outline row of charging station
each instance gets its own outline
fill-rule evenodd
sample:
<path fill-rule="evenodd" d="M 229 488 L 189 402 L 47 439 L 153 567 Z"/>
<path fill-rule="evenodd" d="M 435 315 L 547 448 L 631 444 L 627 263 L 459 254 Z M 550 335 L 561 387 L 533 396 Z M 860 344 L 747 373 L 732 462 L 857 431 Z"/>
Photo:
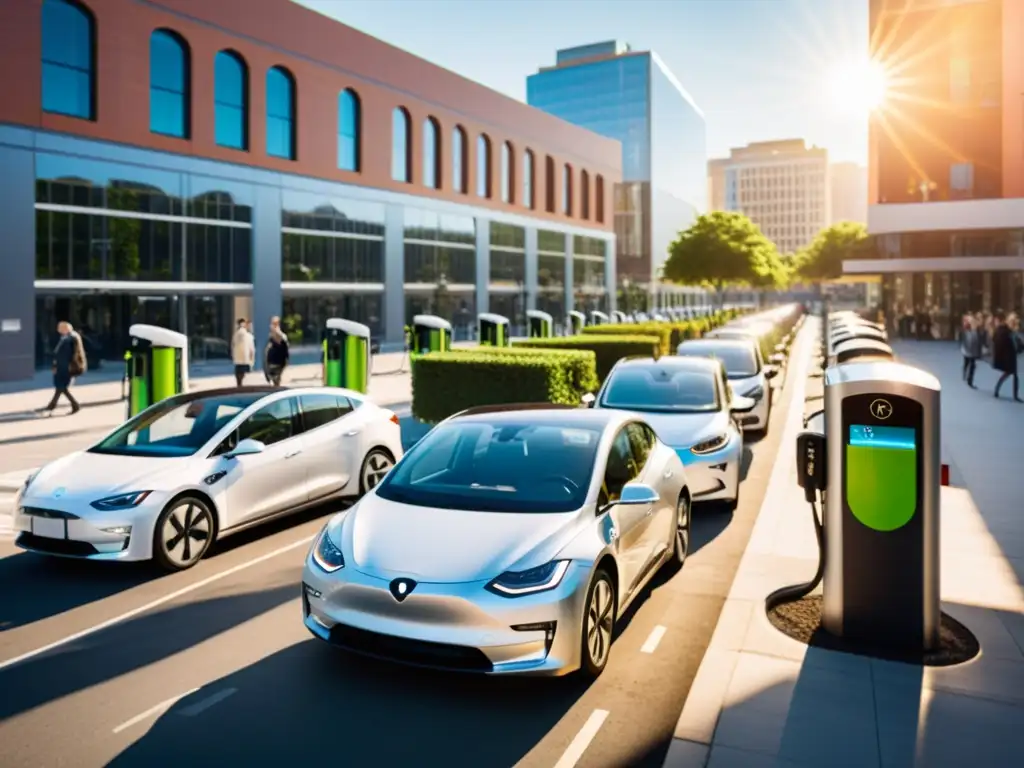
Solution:
<path fill-rule="evenodd" d="M 824 408 L 797 440 L 798 480 L 814 509 L 822 560 L 815 582 L 781 590 L 769 597 L 769 607 L 806 596 L 823 580 L 822 627 L 831 634 L 856 643 L 924 652 L 938 648 L 941 617 L 939 579 L 939 500 L 941 480 L 940 437 L 940 383 L 931 374 L 895 360 L 884 328 L 853 313 L 828 314 L 823 311 Z M 820 521 L 817 515 L 817 502 L 823 509 Z"/>

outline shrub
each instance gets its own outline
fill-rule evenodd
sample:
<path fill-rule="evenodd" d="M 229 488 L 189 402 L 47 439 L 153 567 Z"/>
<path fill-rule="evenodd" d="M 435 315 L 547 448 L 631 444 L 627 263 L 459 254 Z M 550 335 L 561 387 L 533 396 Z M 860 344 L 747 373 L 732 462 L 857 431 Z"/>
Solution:
<path fill-rule="evenodd" d="M 594 392 L 600 384 L 597 376 L 596 357 L 594 351 L 581 349 L 541 349 L 525 347 L 487 347 L 485 348 L 468 348 L 469 352 L 477 354 L 489 354 L 519 356 L 553 355 L 560 359 L 570 369 L 570 380 L 574 389 L 578 392 L 577 403 L 583 394 Z M 455 348 L 454 352 L 466 352 L 467 348 Z"/>
<path fill-rule="evenodd" d="M 659 348 L 662 355 L 671 354 L 674 349 L 671 344 L 673 334 L 674 324 L 663 322 L 651 322 L 636 324 L 610 324 L 586 326 L 581 330 L 584 335 L 607 336 L 634 336 L 639 335 L 656 337 L 659 341 Z"/>
<path fill-rule="evenodd" d="M 615 335 L 583 334 L 576 336 L 540 338 L 513 341 L 514 348 L 589 350 L 595 354 L 598 380 L 603 382 L 613 366 L 622 358 L 632 356 L 660 356 L 662 340 L 657 336 L 632 334 Z"/>

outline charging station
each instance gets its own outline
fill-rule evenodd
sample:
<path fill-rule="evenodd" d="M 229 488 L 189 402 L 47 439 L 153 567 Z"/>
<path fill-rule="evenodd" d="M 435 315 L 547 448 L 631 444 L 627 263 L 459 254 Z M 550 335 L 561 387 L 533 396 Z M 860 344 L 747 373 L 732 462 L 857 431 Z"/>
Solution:
<path fill-rule="evenodd" d="M 894 356 L 893 350 L 887 343 L 874 339 L 849 339 L 840 341 L 833 346 L 829 355 L 829 363 L 833 365 L 869 358 L 892 360 Z"/>
<path fill-rule="evenodd" d="M 480 345 L 484 346 L 505 347 L 511 346 L 510 322 L 508 318 L 494 313 L 481 313 L 478 317 L 478 337 Z"/>
<path fill-rule="evenodd" d="M 586 324 L 586 316 L 582 312 L 573 310 L 568 313 L 567 318 L 567 329 L 570 335 L 576 335 L 581 333 L 582 329 Z"/>
<path fill-rule="evenodd" d="M 528 325 L 528 333 L 530 338 L 547 338 L 554 335 L 554 327 L 553 318 L 549 313 L 538 310 L 528 310 L 526 313 Z"/>
<path fill-rule="evenodd" d="M 371 340 L 371 332 L 369 327 L 363 324 L 340 318 L 329 318 L 326 322 L 325 335 L 323 345 L 323 379 L 325 386 L 340 387 L 367 393 L 370 379 L 372 365 Z"/>
<path fill-rule="evenodd" d="M 603 312 L 595 310 L 590 312 L 590 325 L 601 325 L 609 323 L 609 315 Z"/>
<path fill-rule="evenodd" d="M 452 326 L 448 321 L 433 315 L 415 315 L 412 322 L 412 354 L 426 354 L 433 352 L 450 351 L 452 342 Z"/>
<path fill-rule="evenodd" d="M 128 370 L 128 418 L 133 417 L 159 401 L 188 390 L 188 339 L 185 335 L 162 327 L 142 324 L 135 324 L 129 327 L 130 346 L 126 359 Z"/>

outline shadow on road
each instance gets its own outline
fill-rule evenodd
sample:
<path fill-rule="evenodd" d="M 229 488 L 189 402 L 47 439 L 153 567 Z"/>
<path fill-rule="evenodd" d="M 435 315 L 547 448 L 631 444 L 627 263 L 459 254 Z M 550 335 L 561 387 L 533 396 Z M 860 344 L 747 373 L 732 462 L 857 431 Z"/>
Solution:
<path fill-rule="evenodd" d="M 15 445 L 71 437 L 79 435 L 96 434 L 97 438 L 109 431 L 109 427 L 92 427 L 40 434 L 27 435 L 4 439 L 0 439 L 0 446 L 5 445 Z"/>
<path fill-rule="evenodd" d="M 175 705 L 134 744 L 107 765 L 118 767 L 168 765 L 285 765 L 308 761 L 303 756 L 321 755 L 328 764 L 391 766 L 433 765 L 485 767 L 514 765 L 542 740 L 587 688 L 575 679 L 533 680 L 453 675 L 413 669 L 351 655 L 312 639 L 292 646 L 213 683 Z M 189 717 L 189 707 L 230 688 L 237 691 L 209 711 L 210 716 Z"/>

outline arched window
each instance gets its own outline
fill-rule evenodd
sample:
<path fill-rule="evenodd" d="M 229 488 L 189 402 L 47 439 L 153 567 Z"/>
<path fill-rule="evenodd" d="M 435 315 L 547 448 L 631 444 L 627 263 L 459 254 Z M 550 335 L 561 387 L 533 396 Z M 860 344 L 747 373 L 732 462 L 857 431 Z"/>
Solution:
<path fill-rule="evenodd" d="M 501 167 L 501 175 L 502 197 L 503 202 L 507 203 L 514 204 L 515 200 L 515 174 L 514 151 L 511 142 L 507 141 L 502 144 Z"/>
<path fill-rule="evenodd" d="M 296 91 L 294 77 L 284 67 L 276 66 L 268 70 L 266 78 L 266 149 L 268 155 L 293 160 L 296 156 Z"/>
<path fill-rule="evenodd" d="M 361 101 L 355 91 L 351 89 L 345 89 L 338 96 L 338 168 L 347 171 L 359 172 L 361 168 Z"/>
<path fill-rule="evenodd" d="M 182 138 L 190 138 L 190 52 L 183 38 L 172 30 L 158 29 L 151 34 L 150 45 L 150 129 L 153 133 Z"/>
<path fill-rule="evenodd" d="M 580 180 L 580 204 L 581 218 L 587 221 L 590 217 L 590 207 L 589 194 L 590 192 L 589 175 L 586 170 L 582 170 Z"/>
<path fill-rule="evenodd" d="M 595 176 L 595 218 L 598 223 L 604 223 L 604 180 L 602 175 L 599 174 Z"/>
<path fill-rule="evenodd" d="M 535 159 L 532 150 L 527 149 L 524 153 L 523 160 L 523 202 L 526 207 L 530 209 L 535 209 L 534 182 Z"/>
<path fill-rule="evenodd" d="M 491 198 L 492 194 L 491 163 L 491 143 L 489 138 L 486 134 L 482 134 L 478 137 L 477 144 L 477 196 L 484 198 Z"/>
<path fill-rule="evenodd" d="M 44 111 L 90 120 L 96 118 L 96 39 L 95 18 L 85 6 L 71 0 L 44 0 L 41 14 L 42 38 L 41 58 L 42 72 L 42 107 Z"/>
<path fill-rule="evenodd" d="M 428 188 L 441 189 L 441 155 L 440 126 L 436 118 L 431 116 L 424 121 L 423 130 L 423 184 Z"/>
<path fill-rule="evenodd" d="M 555 161 L 549 154 L 545 160 L 545 211 L 551 213 L 555 213 Z"/>
<path fill-rule="evenodd" d="M 453 184 L 457 192 L 464 194 L 468 193 L 468 165 L 466 131 L 463 127 L 458 125 L 453 129 L 452 142 Z"/>
<path fill-rule="evenodd" d="M 248 67 L 240 55 L 232 51 L 225 50 L 219 52 L 215 59 L 215 140 L 218 145 L 241 150 L 249 150 L 248 120 L 249 96 Z"/>
<path fill-rule="evenodd" d="M 412 180 L 412 172 L 411 157 L 412 153 L 411 130 L 411 124 L 409 114 L 405 108 L 399 106 L 393 110 L 392 141 L 392 180 L 410 184 Z"/>
<path fill-rule="evenodd" d="M 562 212 L 567 216 L 572 216 L 573 210 L 573 170 L 571 164 L 565 164 L 563 168 L 562 207 Z"/>

